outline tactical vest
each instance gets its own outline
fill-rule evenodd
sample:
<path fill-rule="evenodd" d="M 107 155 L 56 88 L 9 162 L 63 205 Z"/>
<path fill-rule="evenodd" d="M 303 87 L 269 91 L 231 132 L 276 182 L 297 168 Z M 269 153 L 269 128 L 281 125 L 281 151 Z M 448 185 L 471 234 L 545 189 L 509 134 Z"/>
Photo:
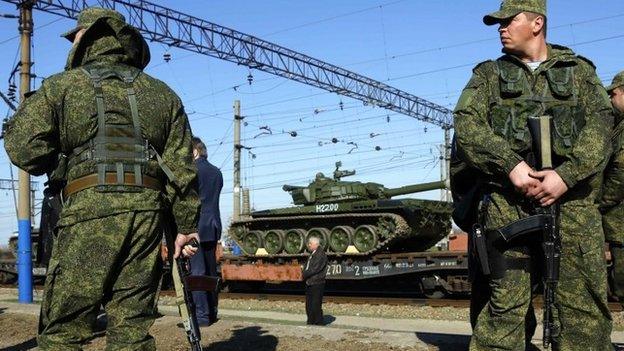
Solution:
<path fill-rule="evenodd" d="M 94 187 L 98 191 L 110 192 L 115 191 L 142 191 L 145 187 L 162 190 L 162 186 L 159 180 L 158 164 L 169 178 L 173 179 L 173 173 L 164 164 L 156 151 L 142 135 L 135 90 L 134 82 L 140 71 L 120 66 L 89 66 L 81 68 L 91 80 L 94 88 L 97 116 L 97 132 L 94 137 L 82 145 L 74 149 L 68 157 L 68 169 L 87 163 L 88 167 L 80 167 L 86 170 L 66 186 L 65 191 L 66 196 L 89 187 Z M 126 84 L 126 93 L 130 109 L 130 116 L 123 121 L 117 120 L 113 123 L 106 118 L 106 108 L 103 89 L 103 81 L 116 79 Z M 156 167 L 147 167 L 151 163 L 157 163 Z"/>
<path fill-rule="evenodd" d="M 545 74 L 548 85 L 539 92 L 534 89 L 534 82 L 529 82 L 525 70 L 517 64 L 504 59 L 500 59 L 495 62 L 498 75 L 498 92 L 494 88 L 490 98 L 489 121 L 494 132 L 508 141 L 513 151 L 524 157 L 531 151 L 531 138 L 527 124 L 528 117 L 532 116 L 549 115 L 553 116 L 552 140 L 555 166 L 570 154 L 580 132 L 585 124 L 585 118 L 578 100 L 578 92 L 574 82 L 576 65 L 572 62 L 560 62 L 546 71 L 538 74 Z"/>

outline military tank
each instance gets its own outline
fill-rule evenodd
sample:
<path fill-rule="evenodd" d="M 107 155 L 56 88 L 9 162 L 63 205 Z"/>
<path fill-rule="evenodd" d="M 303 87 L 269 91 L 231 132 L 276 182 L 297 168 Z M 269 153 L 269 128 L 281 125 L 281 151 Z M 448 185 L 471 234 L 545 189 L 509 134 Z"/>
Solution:
<path fill-rule="evenodd" d="M 241 220 L 231 223 L 230 234 L 247 257 L 298 257 L 307 255 L 306 242 L 311 236 L 318 237 L 328 256 L 361 256 L 387 252 L 393 253 L 423 251 L 432 247 L 449 233 L 452 207 L 450 203 L 439 201 L 416 199 L 392 199 L 396 196 L 446 188 L 447 184 L 443 181 L 410 185 L 397 188 L 388 188 L 378 183 L 353 181 L 343 181 L 342 178 L 355 175 L 355 171 L 340 170 L 341 163 L 337 162 L 332 179 L 318 172 L 315 178 L 308 186 L 283 185 L 283 190 L 291 194 L 295 207 L 256 211 L 242 216 Z"/>

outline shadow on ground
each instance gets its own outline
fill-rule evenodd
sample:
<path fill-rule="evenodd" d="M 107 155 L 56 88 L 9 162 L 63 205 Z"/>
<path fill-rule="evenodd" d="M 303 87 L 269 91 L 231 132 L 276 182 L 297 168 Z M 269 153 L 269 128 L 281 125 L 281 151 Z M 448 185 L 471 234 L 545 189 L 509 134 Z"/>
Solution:
<path fill-rule="evenodd" d="M 337 318 L 331 315 L 324 315 L 323 318 L 323 325 L 329 325 L 333 323 L 336 319 Z"/>
<path fill-rule="evenodd" d="M 28 340 L 19 344 L 14 345 L 2 348 L 0 348 L 0 351 L 18 351 L 34 349 L 38 346 L 37 345 L 36 338 L 32 338 Z"/>
<path fill-rule="evenodd" d="M 6 309 L 7 311 L 7 308 L 0 308 L 0 314 L 3 314 Z"/>
<path fill-rule="evenodd" d="M 227 340 L 213 343 L 209 346 L 204 348 L 203 351 L 227 351 L 242 350 L 269 351 L 275 351 L 279 340 L 273 335 L 269 334 L 261 328 L 263 327 L 254 326 L 250 327 L 246 327 L 233 330 L 232 336 Z"/>
<path fill-rule="evenodd" d="M 431 346 L 437 347 L 437 350 L 442 351 L 457 351 L 468 350 L 470 340 L 470 336 L 466 335 L 443 334 L 437 333 L 428 333 L 416 332 L 416 337 L 421 341 Z"/>

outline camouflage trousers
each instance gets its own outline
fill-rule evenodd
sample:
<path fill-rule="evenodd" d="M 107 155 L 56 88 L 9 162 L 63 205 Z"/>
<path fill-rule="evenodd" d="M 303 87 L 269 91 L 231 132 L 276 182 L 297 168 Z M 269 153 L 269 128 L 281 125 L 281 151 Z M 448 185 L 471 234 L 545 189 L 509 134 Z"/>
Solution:
<path fill-rule="evenodd" d="M 603 246 L 604 240 L 599 212 L 591 206 L 562 207 L 561 221 L 562 251 L 561 255 L 560 278 L 556 292 L 556 308 L 553 313 L 559 332 L 553 345 L 553 350 L 591 350 L 596 351 L 613 350 L 610 340 L 612 322 L 607 303 L 607 285 L 606 266 Z M 527 346 L 527 327 L 526 320 L 532 301 L 531 273 L 524 269 L 514 268 L 507 270 L 502 278 L 489 279 L 489 301 L 480 311 L 476 320 L 470 344 L 470 350 L 524 350 Z M 511 248 L 503 253 L 506 258 L 516 258 L 526 257 L 526 252 Z M 499 206 L 496 211 L 504 210 L 504 206 Z"/>
<path fill-rule="evenodd" d="M 613 294 L 618 297 L 620 302 L 624 307 L 624 248 L 620 245 L 613 245 L 610 247 L 612 262 L 612 275 L 611 277 L 613 290 Z"/>
<path fill-rule="evenodd" d="M 46 279 L 39 326 L 38 344 L 41 350 L 80 350 L 82 345 L 93 337 L 93 331 L 99 311 L 103 306 L 107 314 L 107 350 L 155 350 L 155 342 L 149 331 L 156 317 L 155 297 L 158 289 L 162 268 L 158 249 L 162 238 L 161 213 L 152 211 L 125 213 L 77 223 L 60 228 L 55 239 Z"/>

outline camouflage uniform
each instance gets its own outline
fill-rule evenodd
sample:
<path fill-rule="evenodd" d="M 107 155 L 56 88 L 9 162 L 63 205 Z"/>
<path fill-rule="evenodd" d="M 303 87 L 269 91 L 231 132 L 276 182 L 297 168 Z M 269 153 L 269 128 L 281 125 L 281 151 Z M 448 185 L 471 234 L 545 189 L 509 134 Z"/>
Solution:
<path fill-rule="evenodd" d="M 468 165 L 476 169 L 487 182 L 499 185 L 486 187 L 488 204 L 483 215 L 487 239 L 493 238 L 496 229 L 529 215 L 532 204 L 514 191 L 508 177 L 510 171 L 529 155 L 532 140 L 527 125 L 528 116 L 553 115 L 553 156 L 557 172 L 570 190 L 560 199 L 562 248 L 560 278 L 556 293 L 555 321 L 560 329 L 553 348 L 563 350 L 610 350 L 611 317 L 607 304 L 606 268 L 603 247 L 604 238 L 597 204 L 604 170 L 610 150 L 609 135 L 612 124 L 608 97 L 590 62 L 562 46 L 548 45 L 547 59 L 534 71 L 514 55 L 505 55 L 494 61 L 487 61 L 478 65 L 458 102 L 455 112 L 456 142 Z M 536 272 L 542 266 L 535 237 L 525 242 L 500 246 L 492 250 L 500 256 L 489 263 L 493 273 L 489 280 L 490 296 L 488 304 L 479 312 L 470 345 L 470 350 L 523 350 L 525 346 L 525 321 L 532 297 L 530 272 Z M 506 0 L 500 11 L 484 18 L 485 24 L 494 24 L 496 18 L 510 18 L 523 11 L 545 14 L 545 2 L 538 0 Z"/>
<path fill-rule="evenodd" d="M 624 123 L 621 122 L 624 118 L 624 111 L 620 111 L 614 108 L 614 113 L 616 120 L 612 136 L 613 152 L 605 173 L 601 206 L 603 225 L 606 240 L 609 244 L 612 257 L 613 270 L 612 283 L 613 293 L 619 298 L 620 302 L 624 304 L 624 233 L 621 231 L 624 223 Z M 614 79 L 611 85 L 606 88 L 610 93 L 613 89 L 624 87 L 624 72 L 620 72 Z"/>
<path fill-rule="evenodd" d="M 78 18 L 78 27 L 87 29 L 78 43 L 70 52 L 65 71 L 47 78 L 39 89 L 23 102 L 6 132 L 5 147 L 13 163 L 32 174 L 39 175 L 63 168 L 58 155 L 68 155 L 68 166 L 62 176 L 71 184 L 82 177 L 99 172 L 96 145 L 92 148 L 83 148 L 99 137 L 99 130 L 116 131 L 123 134 L 104 137 L 107 158 L 130 145 L 129 151 L 147 155 L 148 148 L 142 149 L 143 142 L 156 152 L 142 158 L 117 162 L 112 166 L 125 172 L 127 161 L 143 180 L 148 176 L 161 181 L 161 191 L 139 182 L 127 185 L 127 181 L 88 187 L 66 197 L 58 225 L 47 276 L 41 312 L 38 345 L 43 350 L 78 350 L 92 335 L 92 328 L 101 306 L 105 307 L 108 317 L 107 348 L 111 350 L 155 350 L 155 342 L 148 332 L 156 317 L 155 298 L 161 272 L 161 262 L 158 257 L 165 211 L 173 211 L 179 233 L 196 233 L 200 205 L 197 195 L 196 169 L 192 159 L 191 130 L 180 99 L 167 85 L 141 72 L 149 61 L 149 48 L 138 31 L 125 23 L 122 14 L 109 10 L 91 8 L 83 11 Z M 100 88 L 96 88 L 92 72 L 121 72 L 123 80 L 114 74 L 108 78 L 100 80 Z M 121 132 L 131 130 L 137 125 L 135 139 Z M 65 35 L 71 39 L 78 30 L 74 30 Z M 156 159 L 156 153 L 162 157 L 161 167 Z M 128 144 L 128 140 L 139 140 L 134 144 Z"/>

